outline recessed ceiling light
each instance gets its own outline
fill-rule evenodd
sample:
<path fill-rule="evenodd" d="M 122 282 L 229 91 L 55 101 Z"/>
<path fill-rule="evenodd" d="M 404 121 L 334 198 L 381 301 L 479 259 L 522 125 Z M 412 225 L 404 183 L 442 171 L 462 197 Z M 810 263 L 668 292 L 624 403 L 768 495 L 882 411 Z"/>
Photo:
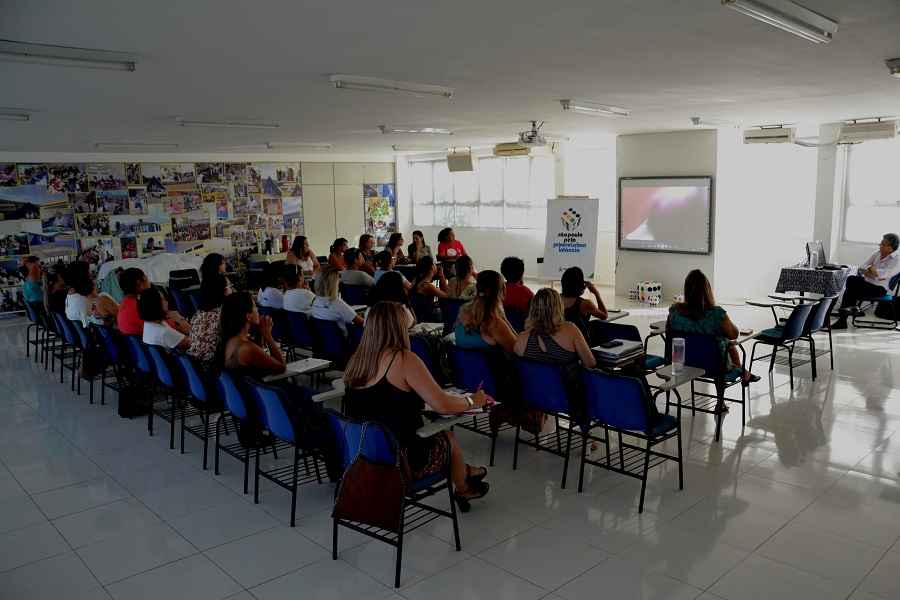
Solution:
<path fill-rule="evenodd" d="M 380 125 L 379 128 L 382 134 L 417 134 L 440 135 L 452 135 L 453 133 L 450 129 L 435 127 L 403 127 Z"/>
<path fill-rule="evenodd" d="M 562 109 L 565 111 L 594 116 L 615 117 L 626 117 L 630 115 L 630 110 L 615 106 L 596 103 L 589 101 L 562 99 L 560 102 Z"/>
<path fill-rule="evenodd" d="M 0 120 L 26 122 L 30 121 L 30 115 L 26 113 L 12 112 L 0 112 Z"/>
<path fill-rule="evenodd" d="M 267 149 L 272 150 L 297 150 L 320 151 L 328 150 L 332 148 L 332 144 L 315 143 L 268 142 L 266 145 Z"/>
<path fill-rule="evenodd" d="M 886 60 L 885 63 L 892 77 L 900 79 L 900 58 L 895 58 Z"/>
<path fill-rule="evenodd" d="M 8 40 L 0 40 L 0 60 L 14 62 L 59 66 L 127 71 L 132 72 L 136 69 L 136 56 L 128 53 L 42 44 L 27 43 Z"/>
<path fill-rule="evenodd" d="M 97 150 L 127 150 L 131 149 L 152 150 L 175 150 L 179 148 L 179 144 L 175 143 L 145 142 L 99 142 L 94 144 Z"/>
<path fill-rule="evenodd" d="M 789 0 L 722 0 L 723 5 L 755 19 L 759 21 L 815 43 L 829 43 L 838 30 L 839 24 L 835 21 Z"/>
<path fill-rule="evenodd" d="M 270 123 L 250 121 L 209 121 L 187 120 L 176 117 L 176 123 L 184 127 L 224 128 L 264 129 L 278 129 L 279 123 Z"/>
<path fill-rule="evenodd" d="M 435 85 L 385 79 L 353 75 L 333 74 L 328 77 L 335 88 L 370 91 L 405 93 L 422 96 L 436 96 L 451 99 L 455 89 L 448 87 Z"/>

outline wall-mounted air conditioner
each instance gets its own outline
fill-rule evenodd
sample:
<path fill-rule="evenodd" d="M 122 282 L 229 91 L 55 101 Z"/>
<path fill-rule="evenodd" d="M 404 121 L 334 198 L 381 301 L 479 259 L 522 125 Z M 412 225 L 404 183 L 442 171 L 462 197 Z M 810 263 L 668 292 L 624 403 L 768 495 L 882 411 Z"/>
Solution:
<path fill-rule="evenodd" d="M 896 137 L 897 133 L 897 122 L 892 120 L 887 121 L 883 121 L 860 123 L 846 123 L 842 125 L 839 138 L 838 143 L 857 143 L 870 140 L 889 139 Z"/>
<path fill-rule="evenodd" d="M 767 128 L 749 129 L 744 131 L 744 144 L 767 143 L 793 143 L 795 136 L 795 129 L 783 127 L 765 127 Z"/>

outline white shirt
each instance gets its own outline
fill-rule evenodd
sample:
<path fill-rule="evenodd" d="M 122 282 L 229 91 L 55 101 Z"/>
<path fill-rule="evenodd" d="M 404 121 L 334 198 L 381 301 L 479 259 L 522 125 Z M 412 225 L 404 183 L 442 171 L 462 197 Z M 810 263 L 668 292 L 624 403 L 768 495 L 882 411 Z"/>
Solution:
<path fill-rule="evenodd" d="M 877 273 L 877 277 L 872 277 L 868 275 L 863 275 L 866 281 L 873 284 L 882 286 L 885 290 L 889 291 L 889 283 L 891 279 L 900 272 L 900 249 L 882 258 L 880 252 L 876 251 L 859 269 L 860 275 L 870 266 L 874 266 Z"/>
<path fill-rule="evenodd" d="M 325 297 L 316 296 L 312 305 L 311 316 L 314 318 L 337 322 L 341 329 L 346 332 L 346 328 L 345 324 L 353 321 L 356 317 L 356 313 L 346 302 L 339 298 L 333 300 Z"/>
<path fill-rule="evenodd" d="M 341 281 L 344 285 L 365 286 L 370 287 L 375 285 L 375 279 L 370 275 L 360 270 L 348 270 L 340 271 L 340 277 Z"/>
<path fill-rule="evenodd" d="M 164 322 L 162 323 L 144 322 L 143 333 L 142 339 L 145 344 L 160 346 L 170 349 L 176 348 L 186 336 L 174 329 Z"/>
<path fill-rule="evenodd" d="M 307 289 L 298 288 L 287 290 L 283 296 L 283 308 L 288 311 L 308 313 L 311 309 L 315 294 Z"/>
<path fill-rule="evenodd" d="M 66 296 L 65 305 L 65 315 L 71 321 L 80 321 L 85 328 L 90 321 L 93 301 L 89 298 L 79 294 L 71 293 Z"/>
<path fill-rule="evenodd" d="M 277 288 L 269 286 L 259 290 L 257 297 L 257 304 L 262 307 L 266 307 L 275 309 L 279 309 L 283 308 L 283 292 Z"/>

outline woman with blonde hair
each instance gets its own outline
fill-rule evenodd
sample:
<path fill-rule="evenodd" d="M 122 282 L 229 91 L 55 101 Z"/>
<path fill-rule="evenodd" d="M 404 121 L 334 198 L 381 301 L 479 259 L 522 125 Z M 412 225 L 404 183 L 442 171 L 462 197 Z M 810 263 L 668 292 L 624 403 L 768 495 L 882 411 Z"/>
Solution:
<path fill-rule="evenodd" d="M 488 469 L 466 465 L 462 450 L 452 431 L 447 431 L 425 438 L 418 437 L 416 431 L 423 426 L 422 412 L 426 405 L 439 413 L 454 414 L 484 406 L 493 400 L 481 390 L 471 395 L 462 396 L 444 391 L 435 381 L 419 357 L 410 350 L 406 310 L 397 302 L 378 302 L 370 311 L 360 344 L 348 363 L 344 375 L 346 390 L 345 400 L 348 415 L 355 419 L 377 421 L 391 430 L 408 462 L 413 478 L 420 479 L 449 467 L 456 501 L 465 510 L 469 500 L 483 497 L 490 487 L 484 480 Z"/>
<path fill-rule="evenodd" d="M 542 288 L 532 299 L 526 323 L 526 330 L 517 336 L 514 348 L 516 354 L 530 360 L 556 364 L 571 364 L 579 362 L 590 369 L 596 366 L 596 360 L 583 335 L 576 325 L 564 319 L 564 305 L 560 294 L 551 288 Z"/>
<path fill-rule="evenodd" d="M 476 279 L 476 294 L 473 300 L 461 308 L 455 330 L 455 345 L 466 348 L 483 349 L 494 347 L 499 347 L 508 352 L 513 352 L 516 341 L 516 334 L 506 318 L 503 308 L 505 285 L 503 278 L 498 272 L 490 270 L 480 272 Z"/>
<path fill-rule="evenodd" d="M 340 270 L 328 267 L 321 271 L 315 282 L 315 292 L 316 296 L 313 301 L 310 313 L 311 317 L 323 320 L 335 321 L 346 334 L 346 324 L 351 323 L 362 325 L 364 320 L 339 296 Z"/>

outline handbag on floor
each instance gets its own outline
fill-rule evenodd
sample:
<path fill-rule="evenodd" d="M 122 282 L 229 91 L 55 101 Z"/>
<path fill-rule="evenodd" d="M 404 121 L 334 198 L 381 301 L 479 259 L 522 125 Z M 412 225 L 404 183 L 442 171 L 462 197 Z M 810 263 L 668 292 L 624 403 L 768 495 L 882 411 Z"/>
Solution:
<path fill-rule="evenodd" d="M 397 460 L 394 464 L 376 463 L 369 460 L 362 454 L 368 425 L 364 423 L 360 437 L 360 444 L 353 462 L 344 473 L 338 488 L 336 501 L 332 514 L 332 518 L 356 522 L 381 528 L 395 533 L 399 532 L 404 503 L 406 483 L 401 465 L 401 452 L 396 452 Z"/>

